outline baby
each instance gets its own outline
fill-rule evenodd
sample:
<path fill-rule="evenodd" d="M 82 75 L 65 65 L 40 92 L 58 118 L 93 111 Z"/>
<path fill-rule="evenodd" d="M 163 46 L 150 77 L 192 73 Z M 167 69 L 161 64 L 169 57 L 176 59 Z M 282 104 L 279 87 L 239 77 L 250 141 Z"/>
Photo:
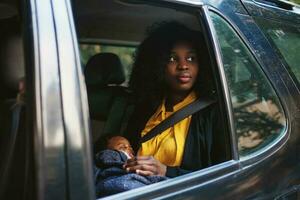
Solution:
<path fill-rule="evenodd" d="M 96 154 L 95 161 L 95 180 L 96 192 L 97 198 L 129 190 L 143 186 L 162 181 L 167 179 L 166 177 L 158 176 L 143 176 L 133 173 L 128 173 L 123 167 L 127 159 L 134 158 L 134 152 L 128 140 L 121 136 L 114 136 L 106 140 L 105 149 Z"/>
<path fill-rule="evenodd" d="M 127 157 L 128 158 L 133 158 L 134 156 L 134 152 L 128 140 L 125 138 L 121 136 L 113 136 L 107 140 L 107 146 L 106 144 L 107 149 L 115 150 L 123 152 Z"/>

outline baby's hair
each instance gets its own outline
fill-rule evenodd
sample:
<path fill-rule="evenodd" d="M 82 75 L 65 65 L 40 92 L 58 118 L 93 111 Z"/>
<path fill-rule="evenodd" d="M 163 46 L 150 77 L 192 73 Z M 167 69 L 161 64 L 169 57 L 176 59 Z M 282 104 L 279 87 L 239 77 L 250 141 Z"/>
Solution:
<path fill-rule="evenodd" d="M 113 138 L 114 137 L 121 137 L 127 139 L 125 140 L 129 140 L 127 138 L 121 135 L 117 134 L 108 134 L 104 136 L 103 136 L 100 138 L 98 143 L 99 145 L 99 151 L 107 149 L 108 147 L 109 140 Z"/>
<path fill-rule="evenodd" d="M 103 150 L 107 149 L 107 147 L 108 143 L 111 138 L 117 136 L 121 136 L 117 134 L 105 134 L 105 135 L 100 137 L 97 141 L 94 146 L 95 146 L 94 151 L 96 153 Z"/>

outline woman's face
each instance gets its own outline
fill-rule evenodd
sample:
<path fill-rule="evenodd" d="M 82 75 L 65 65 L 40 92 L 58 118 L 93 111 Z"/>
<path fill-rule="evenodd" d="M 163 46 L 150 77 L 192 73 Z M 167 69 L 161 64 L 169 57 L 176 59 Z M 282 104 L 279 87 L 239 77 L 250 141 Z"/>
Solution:
<path fill-rule="evenodd" d="M 177 95 L 184 94 L 184 95 L 190 92 L 197 78 L 199 68 L 197 55 L 195 49 L 192 48 L 191 44 L 184 42 L 180 42 L 175 45 L 171 50 L 170 56 L 166 68 L 165 73 L 165 77 L 168 88 L 171 90 L 170 92 Z"/>

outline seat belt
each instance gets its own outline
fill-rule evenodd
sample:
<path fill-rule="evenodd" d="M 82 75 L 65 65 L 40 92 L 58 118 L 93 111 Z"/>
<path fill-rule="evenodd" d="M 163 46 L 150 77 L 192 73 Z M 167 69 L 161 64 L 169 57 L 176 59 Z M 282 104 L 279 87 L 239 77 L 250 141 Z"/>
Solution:
<path fill-rule="evenodd" d="M 198 99 L 184 107 L 174 113 L 166 119 L 152 129 L 145 135 L 139 140 L 139 145 L 153 138 L 157 135 L 161 133 L 165 130 L 169 128 L 185 118 L 205 108 L 215 102 L 216 100 L 201 97 L 203 98 L 199 99 Z"/>

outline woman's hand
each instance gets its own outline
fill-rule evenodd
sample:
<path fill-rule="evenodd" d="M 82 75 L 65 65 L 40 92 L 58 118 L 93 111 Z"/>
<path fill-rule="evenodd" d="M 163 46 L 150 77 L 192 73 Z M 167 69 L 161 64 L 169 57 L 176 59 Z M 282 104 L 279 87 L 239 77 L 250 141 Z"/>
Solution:
<path fill-rule="evenodd" d="M 125 168 L 127 172 L 134 172 L 140 175 L 147 176 L 154 175 L 158 175 L 165 176 L 167 167 L 151 156 L 140 156 L 130 159 L 128 159 L 124 166 L 124 170 Z"/>

